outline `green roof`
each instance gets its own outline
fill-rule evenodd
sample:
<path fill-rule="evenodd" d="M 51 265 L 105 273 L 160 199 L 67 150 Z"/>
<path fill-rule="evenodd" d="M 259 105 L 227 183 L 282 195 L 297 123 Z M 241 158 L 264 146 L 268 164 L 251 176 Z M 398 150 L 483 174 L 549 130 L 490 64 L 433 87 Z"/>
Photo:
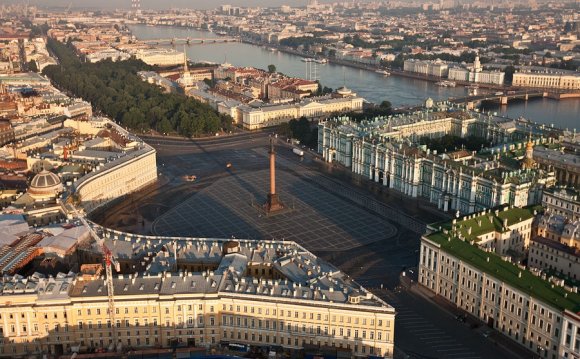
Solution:
<path fill-rule="evenodd" d="M 550 282 L 532 274 L 530 271 L 521 269 L 514 264 L 503 260 L 497 255 L 493 253 L 483 251 L 476 245 L 472 245 L 467 242 L 454 237 L 450 239 L 447 235 L 441 232 L 436 232 L 427 236 L 428 239 L 440 245 L 442 250 L 482 271 L 539 300 L 551 306 L 560 310 L 567 309 L 576 313 L 580 311 L 580 294 L 566 291 L 564 288 L 554 285 Z"/>
<path fill-rule="evenodd" d="M 532 218 L 534 215 L 534 211 L 540 211 L 542 207 L 532 206 L 531 207 L 517 208 L 513 208 L 505 210 L 499 210 L 498 215 L 495 215 L 495 211 L 485 214 L 476 216 L 474 218 L 466 219 L 467 217 L 456 222 L 455 227 L 457 234 L 461 233 L 463 238 L 467 239 L 469 241 L 473 240 L 477 242 L 479 241 L 478 236 L 495 231 L 496 232 L 503 232 L 503 220 L 507 219 L 508 227 L 522 220 L 526 220 Z M 444 222 L 440 222 L 429 225 L 432 228 L 439 228 L 448 230 L 452 230 L 452 222 L 448 221 Z M 471 227 L 471 234 L 468 234 L 468 228 Z"/>

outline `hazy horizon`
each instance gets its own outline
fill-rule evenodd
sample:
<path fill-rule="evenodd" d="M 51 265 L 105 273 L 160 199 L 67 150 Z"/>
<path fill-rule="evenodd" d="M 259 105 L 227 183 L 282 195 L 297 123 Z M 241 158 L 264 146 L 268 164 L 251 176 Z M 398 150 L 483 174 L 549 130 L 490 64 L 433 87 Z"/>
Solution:
<path fill-rule="evenodd" d="M 297 6 L 305 6 L 308 0 L 224 0 L 208 2 L 207 0 L 167 0 L 161 2 L 157 0 L 141 0 L 141 9 L 163 9 L 180 8 L 203 9 L 210 9 L 215 8 L 223 4 L 228 4 L 236 6 L 247 7 L 259 6 L 264 7 L 271 7 L 284 5 Z M 66 7 L 72 3 L 72 8 L 91 8 L 114 9 L 129 9 L 131 6 L 131 0 L 101 0 L 97 2 L 93 0 L 28 0 L 29 4 L 41 7 Z M 21 4 L 26 0 L 0 0 L 0 5 L 13 4 Z"/>

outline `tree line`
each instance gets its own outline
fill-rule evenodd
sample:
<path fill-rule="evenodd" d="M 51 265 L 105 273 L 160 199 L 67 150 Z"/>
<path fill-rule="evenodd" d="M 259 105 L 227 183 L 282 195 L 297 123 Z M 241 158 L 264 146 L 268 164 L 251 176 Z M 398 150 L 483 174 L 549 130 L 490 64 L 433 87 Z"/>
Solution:
<path fill-rule="evenodd" d="M 175 93 L 167 94 L 159 87 L 143 81 L 137 76 L 137 72 L 153 69 L 140 60 L 132 59 L 116 62 L 106 60 L 94 64 L 81 62 L 71 47 L 52 39 L 48 39 L 48 48 L 59 59 L 59 64 L 46 67 L 43 71 L 58 87 L 90 102 L 96 110 L 100 111 L 124 126 L 135 130 L 146 131 L 152 129 L 162 133 L 176 133 L 189 137 L 199 136 L 216 133 L 221 130 L 228 131 L 232 128 L 232 120 L 230 116 L 220 114 L 209 106 L 194 99 Z"/>

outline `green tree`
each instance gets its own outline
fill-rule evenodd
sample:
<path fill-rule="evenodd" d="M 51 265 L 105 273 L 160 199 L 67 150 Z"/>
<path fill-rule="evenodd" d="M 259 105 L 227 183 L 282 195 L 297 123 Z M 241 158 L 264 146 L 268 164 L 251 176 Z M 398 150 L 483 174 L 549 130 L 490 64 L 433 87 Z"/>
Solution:
<path fill-rule="evenodd" d="M 391 112 L 392 109 L 392 105 L 390 101 L 385 100 L 383 101 L 382 101 L 380 105 L 379 104 L 380 109 L 388 112 Z"/>
<path fill-rule="evenodd" d="M 81 63 L 69 46 L 48 38 L 48 48 L 55 54 L 59 61 L 58 65 L 47 66 L 43 71 L 57 85 L 92 103 L 97 109 L 125 126 L 138 130 L 144 130 L 154 128 L 163 133 L 176 132 L 188 136 L 197 136 L 216 133 L 221 129 L 228 130 L 232 129 L 232 117 L 219 114 L 209 106 L 194 99 L 177 94 L 166 94 L 158 87 L 144 82 L 135 74 L 140 71 L 153 69 L 139 60 L 133 59 L 114 63 L 110 61 L 103 61 L 95 64 Z"/>
<path fill-rule="evenodd" d="M 28 70 L 34 72 L 39 72 L 36 62 L 34 60 L 30 60 L 27 64 Z"/>
<path fill-rule="evenodd" d="M 504 69 L 505 75 L 504 79 L 506 84 L 511 84 L 513 80 L 513 75 L 515 72 L 515 67 L 510 65 L 511 66 L 508 66 Z"/>
<path fill-rule="evenodd" d="M 274 64 L 270 64 L 269 66 L 268 64 L 268 72 L 271 73 L 275 73 L 276 71 L 276 66 Z"/>
<path fill-rule="evenodd" d="M 285 123 L 280 124 L 277 129 L 277 133 L 282 136 L 289 138 L 293 137 L 292 131 L 288 122 L 283 122 Z"/>

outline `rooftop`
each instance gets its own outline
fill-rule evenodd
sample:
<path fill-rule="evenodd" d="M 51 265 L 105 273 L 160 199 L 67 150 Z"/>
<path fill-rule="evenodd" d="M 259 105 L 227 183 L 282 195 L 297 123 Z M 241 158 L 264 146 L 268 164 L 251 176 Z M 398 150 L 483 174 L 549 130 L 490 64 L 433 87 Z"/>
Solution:
<path fill-rule="evenodd" d="M 530 219 L 534 217 L 534 212 L 540 210 L 542 207 L 534 207 L 514 208 L 504 207 L 504 210 L 498 210 L 484 214 L 474 214 L 466 216 L 456 222 L 455 227 L 455 233 L 466 240 L 480 241 L 477 237 L 493 231 L 498 232 L 505 232 L 504 223 L 505 219 L 508 227 L 521 221 Z M 448 222 L 441 227 L 450 230 L 454 228 L 451 222 Z M 471 233 L 468 232 L 471 227 Z"/>
<path fill-rule="evenodd" d="M 116 296 L 141 294 L 156 295 L 191 293 L 237 296 L 263 296 L 274 297 L 278 300 L 304 300 L 340 304 L 352 304 L 350 297 L 355 296 L 359 298 L 361 304 L 353 304 L 363 310 L 367 307 L 384 310 L 394 310 L 389 305 L 363 288 L 335 267 L 317 257 L 293 241 L 260 241 L 236 239 L 191 238 L 135 235 L 103 228 L 97 229 L 107 237 L 104 241 L 118 259 L 133 258 L 136 252 L 149 257 L 146 272 L 115 276 L 114 283 Z M 79 280 L 71 285 L 70 297 L 83 297 L 106 296 L 106 286 L 102 277 L 92 280 Z M 202 271 L 175 270 L 175 253 L 179 264 L 203 263 L 216 270 L 207 269 Z M 271 267 L 280 278 L 276 279 L 270 274 L 255 275 L 252 265 Z"/>
<path fill-rule="evenodd" d="M 491 252 L 487 252 L 481 249 L 476 245 L 470 244 L 468 240 L 463 240 L 440 231 L 438 231 L 426 236 L 427 239 L 439 245 L 441 249 L 459 259 L 523 292 L 532 296 L 555 308 L 562 310 L 566 309 L 576 312 L 580 311 L 580 294 L 567 291 L 563 288 L 555 285 L 514 264 L 504 260 L 499 256 Z M 514 211 L 510 210 L 503 218 L 507 218 L 509 222 L 517 219 L 521 211 Z M 446 228 L 450 228 L 449 224 Z"/>

